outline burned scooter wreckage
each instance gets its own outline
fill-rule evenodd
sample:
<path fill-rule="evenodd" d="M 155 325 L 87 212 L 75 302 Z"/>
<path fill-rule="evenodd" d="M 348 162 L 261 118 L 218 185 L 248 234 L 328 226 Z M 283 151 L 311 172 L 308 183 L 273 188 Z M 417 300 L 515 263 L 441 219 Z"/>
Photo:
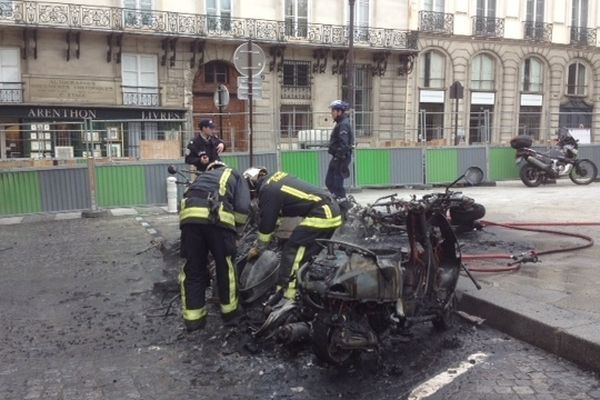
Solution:
<path fill-rule="evenodd" d="M 455 235 L 445 215 L 446 208 L 440 206 L 439 198 L 435 196 L 425 196 L 407 201 L 395 199 L 393 226 L 398 226 L 401 220 L 405 232 L 402 243 L 396 243 L 393 248 L 374 250 L 337 240 L 319 240 L 324 249 L 318 256 L 304 264 L 298 272 L 298 296 L 295 302 L 285 304 L 271 313 L 263 325 L 254 335 L 261 337 L 277 337 L 285 341 L 293 341 L 308 337 L 317 356 L 327 362 L 340 365 L 346 363 L 356 352 L 377 350 L 388 333 L 409 328 L 412 324 L 431 321 L 436 328 L 444 329 L 451 323 L 455 302 L 455 290 L 462 264 L 460 249 Z M 472 167 L 453 184 L 464 178 L 469 184 L 478 184 L 483 179 L 483 172 L 478 168 Z"/>

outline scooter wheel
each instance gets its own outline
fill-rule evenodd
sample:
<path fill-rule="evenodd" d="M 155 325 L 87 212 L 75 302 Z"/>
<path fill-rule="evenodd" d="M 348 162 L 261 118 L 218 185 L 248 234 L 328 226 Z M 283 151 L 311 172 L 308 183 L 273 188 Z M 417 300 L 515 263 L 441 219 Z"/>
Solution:
<path fill-rule="evenodd" d="M 327 363 L 340 366 L 348 364 L 355 352 L 356 351 L 340 348 L 335 342 L 335 338 L 339 332 L 339 328 L 328 324 L 321 318 L 317 317 L 314 321 L 312 327 L 312 343 L 313 351 L 319 359 Z"/>

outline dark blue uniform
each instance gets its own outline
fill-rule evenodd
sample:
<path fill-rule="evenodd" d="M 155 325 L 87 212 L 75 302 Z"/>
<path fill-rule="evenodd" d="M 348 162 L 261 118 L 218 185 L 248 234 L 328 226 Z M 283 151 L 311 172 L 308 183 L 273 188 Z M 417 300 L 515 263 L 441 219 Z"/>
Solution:
<path fill-rule="evenodd" d="M 217 149 L 219 144 L 224 142 L 215 136 L 210 136 L 206 139 L 199 133 L 192 141 L 190 141 L 185 152 L 185 162 L 195 166 L 198 171 L 205 171 L 207 165 L 215 161 L 221 161 Z M 209 159 L 208 164 L 202 164 L 200 161 L 200 156 L 205 152 Z"/>
<path fill-rule="evenodd" d="M 326 177 L 326 186 L 331 193 L 338 198 L 346 198 L 346 193 L 344 186 L 344 179 L 350 176 L 349 166 L 351 162 L 354 139 L 351 124 L 348 116 L 343 114 L 336 120 L 336 124 L 333 130 L 330 139 L 328 151 L 332 158 L 329 165 Z"/>

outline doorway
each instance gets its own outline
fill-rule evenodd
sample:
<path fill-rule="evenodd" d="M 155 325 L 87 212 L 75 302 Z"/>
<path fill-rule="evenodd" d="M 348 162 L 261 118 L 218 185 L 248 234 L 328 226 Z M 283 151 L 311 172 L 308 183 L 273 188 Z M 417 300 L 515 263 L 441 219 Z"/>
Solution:
<path fill-rule="evenodd" d="M 231 63 L 221 60 L 216 60 L 205 64 L 199 68 L 194 80 L 193 89 L 193 112 L 194 130 L 197 131 L 200 120 L 206 118 L 212 118 L 217 128 L 218 134 L 225 143 L 226 151 L 237 152 L 244 152 L 248 150 L 247 120 L 246 115 L 247 108 L 245 100 L 237 99 L 237 79 L 239 75 Z M 218 108 L 214 104 L 213 96 L 219 84 L 224 84 L 228 89 L 230 96 L 230 101 L 220 120 Z"/>

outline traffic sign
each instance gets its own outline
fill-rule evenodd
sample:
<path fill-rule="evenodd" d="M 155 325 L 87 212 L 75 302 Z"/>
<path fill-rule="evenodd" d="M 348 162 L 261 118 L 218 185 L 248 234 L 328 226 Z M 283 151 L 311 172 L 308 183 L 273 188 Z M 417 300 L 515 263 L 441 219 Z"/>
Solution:
<path fill-rule="evenodd" d="M 220 83 L 214 93 L 213 99 L 214 101 L 215 107 L 221 111 L 225 110 L 230 100 L 229 92 L 226 86 Z"/>
<path fill-rule="evenodd" d="M 247 42 L 240 45 L 235 51 L 233 57 L 234 65 L 238 72 L 244 76 L 259 76 L 263 71 L 265 67 L 266 57 L 264 52 L 261 47 L 254 43 L 249 43 Z"/>
<path fill-rule="evenodd" d="M 238 99 L 247 100 L 249 99 L 249 86 L 248 77 L 237 77 L 238 86 L 238 90 L 237 95 Z M 258 79 L 254 78 L 252 85 L 252 95 L 254 99 L 262 99 L 262 89 L 263 91 L 262 83 L 262 79 L 258 78 Z"/>

